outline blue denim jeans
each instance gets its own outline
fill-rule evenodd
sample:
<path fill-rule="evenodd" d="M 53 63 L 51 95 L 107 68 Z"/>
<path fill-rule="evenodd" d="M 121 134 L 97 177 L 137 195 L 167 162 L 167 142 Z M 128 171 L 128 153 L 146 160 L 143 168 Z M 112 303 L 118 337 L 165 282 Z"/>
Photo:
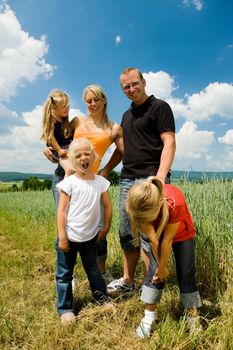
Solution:
<path fill-rule="evenodd" d="M 120 181 L 120 188 L 119 211 L 119 221 L 120 219 L 119 229 L 120 243 L 123 250 L 128 251 L 135 249 L 133 234 L 130 227 L 130 221 L 127 214 L 125 210 L 125 204 L 128 193 L 131 187 L 136 183 L 147 179 L 149 177 L 140 177 L 142 178 L 131 179 L 127 179 L 121 178 Z M 142 235 L 141 243 L 141 247 L 147 252 L 149 252 L 150 248 L 150 246 L 149 242 L 146 237 Z M 166 179 L 166 183 L 170 183 L 170 172 L 169 172 Z"/>
<path fill-rule="evenodd" d="M 123 250 L 128 251 L 135 249 L 133 234 L 131 230 L 129 217 L 128 216 L 125 210 L 125 204 L 128 193 L 131 187 L 137 182 L 145 180 L 147 178 L 140 178 L 136 179 L 121 179 L 120 182 L 120 189 L 119 210 L 119 221 L 120 219 L 119 227 L 119 231 L 120 243 Z M 148 251 L 149 249 L 149 243 L 144 240 L 143 239 L 142 246 L 144 248 Z"/>
<path fill-rule="evenodd" d="M 186 308 L 198 307 L 202 306 L 201 298 L 198 290 L 197 289 L 195 274 L 196 273 L 195 260 L 195 244 L 193 240 L 188 240 L 186 241 L 177 242 L 172 245 L 173 252 L 175 257 L 176 265 L 177 279 L 180 292 L 180 297 L 182 305 Z M 156 259 L 155 259 L 151 249 L 150 250 L 149 255 L 150 259 L 150 263 L 147 278 L 145 283 L 142 287 L 141 300 L 148 304 L 158 304 L 161 298 L 164 286 L 164 283 L 160 283 L 154 284 L 151 281 L 154 274 L 158 266 Z"/>
<path fill-rule="evenodd" d="M 83 267 L 87 275 L 91 290 L 94 295 L 94 291 L 99 291 L 106 294 L 106 286 L 104 281 L 101 275 L 96 261 L 97 255 L 97 246 L 96 241 L 97 237 L 95 237 L 91 240 L 86 242 L 79 243 L 75 242 L 69 242 L 70 250 L 66 253 L 62 252 L 59 248 L 59 243 L 57 239 L 56 246 L 57 257 L 56 268 L 56 282 L 58 298 L 57 303 L 57 309 L 60 315 L 71 311 L 72 312 L 74 311 L 73 306 L 73 299 L 72 286 L 73 272 L 77 257 L 77 253 L 79 252 L 82 262 Z"/>

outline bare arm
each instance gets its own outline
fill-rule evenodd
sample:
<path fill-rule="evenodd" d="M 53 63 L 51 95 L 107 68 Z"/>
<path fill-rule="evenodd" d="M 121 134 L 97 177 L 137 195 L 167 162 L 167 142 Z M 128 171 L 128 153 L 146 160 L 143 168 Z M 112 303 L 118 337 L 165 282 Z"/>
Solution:
<path fill-rule="evenodd" d="M 76 127 L 77 128 L 79 124 L 79 117 L 75 117 L 70 121 L 70 125 L 71 129 L 75 131 Z"/>
<path fill-rule="evenodd" d="M 57 151 L 58 155 L 62 158 L 66 158 L 67 156 L 67 150 L 62 149 L 59 145 L 55 137 L 53 135 L 50 140 L 50 143 L 53 149 Z"/>
<path fill-rule="evenodd" d="M 59 242 L 59 247 L 62 251 L 67 252 L 69 251 L 69 243 L 67 238 L 66 229 L 66 224 L 68 207 L 70 198 L 68 194 L 67 194 L 63 191 L 61 191 L 59 199 L 59 203 L 57 215 L 57 223 Z"/>
<path fill-rule="evenodd" d="M 116 147 L 123 155 L 124 150 L 123 139 L 123 134 L 122 127 L 118 124 L 114 124 L 113 129 L 113 136 Z"/>
<path fill-rule="evenodd" d="M 44 154 L 47 158 L 49 160 L 53 163 L 58 163 L 58 159 L 52 152 L 53 148 L 51 147 L 47 147 L 43 149 L 43 152 Z"/>
<path fill-rule="evenodd" d="M 103 239 L 106 236 L 110 229 L 112 218 L 112 208 L 110 199 L 108 191 L 104 192 L 103 192 L 101 196 L 104 209 L 104 224 L 103 228 L 100 229 L 98 235 L 98 241 Z"/>
<path fill-rule="evenodd" d="M 167 225 L 164 232 L 164 236 L 163 239 L 161 243 L 161 247 L 159 265 L 154 277 L 153 282 L 157 280 L 162 281 L 166 281 L 169 276 L 168 266 L 169 260 L 171 254 L 172 246 L 173 239 L 176 234 L 178 228 L 180 223 L 178 222 L 179 223 L 169 224 Z"/>
<path fill-rule="evenodd" d="M 155 230 L 152 224 L 153 223 L 145 223 L 147 224 L 143 224 L 142 227 L 143 232 L 149 240 L 150 242 L 153 253 L 158 263 L 159 263 L 159 250 L 158 252 L 159 243 L 156 235 Z"/>
<path fill-rule="evenodd" d="M 111 170 L 112 170 L 121 162 L 122 158 L 122 153 L 117 149 L 115 149 L 109 161 L 102 170 L 101 169 L 100 175 L 105 177 L 107 178 Z"/>
<path fill-rule="evenodd" d="M 176 149 L 175 134 L 174 132 L 165 132 L 161 134 L 160 134 L 163 144 L 163 148 L 160 160 L 160 165 L 158 171 L 156 175 L 162 182 L 165 182 L 166 178 L 167 175 L 172 165 Z"/>

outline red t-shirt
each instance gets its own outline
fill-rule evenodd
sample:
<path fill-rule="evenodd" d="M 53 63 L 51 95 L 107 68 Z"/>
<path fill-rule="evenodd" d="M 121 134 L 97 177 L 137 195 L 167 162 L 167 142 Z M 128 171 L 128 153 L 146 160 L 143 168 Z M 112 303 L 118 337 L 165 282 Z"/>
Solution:
<path fill-rule="evenodd" d="M 183 194 L 178 188 L 174 186 L 169 184 L 165 184 L 164 187 L 165 198 L 166 198 L 168 204 L 169 216 L 168 224 L 172 224 L 180 222 L 176 235 L 173 239 L 173 243 L 180 241 L 190 240 L 194 239 L 195 234 L 195 230 L 191 215 L 185 199 Z M 155 229 L 160 219 L 158 217 L 154 224 Z"/>

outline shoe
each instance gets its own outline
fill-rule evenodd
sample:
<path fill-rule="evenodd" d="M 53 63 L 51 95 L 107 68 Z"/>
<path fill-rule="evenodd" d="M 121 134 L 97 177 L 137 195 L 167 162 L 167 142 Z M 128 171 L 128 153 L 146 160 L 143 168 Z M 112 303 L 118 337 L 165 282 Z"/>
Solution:
<path fill-rule="evenodd" d="M 150 337 L 152 328 L 152 324 L 148 323 L 145 322 L 144 318 L 143 318 L 140 323 L 137 329 L 136 330 L 136 334 L 141 338 L 146 339 Z"/>
<path fill-rule="evenodd" d="M 68 312 L 61 315 L 61 323 L 64 327 L 65 326 L 71 325 L 75 323 L 75 316 L 73 312 Z"/>
<path fill-rule="evenodd" d="M 124 283 L 124 279 L 123 278 L 119 278 L 121 279 L 114 280 L 110 283 L 107 285 L 107 289 L 108 293 L 121 292 L 133 292 L 135 290 L 135 286 L 133 282 L 129 287 L 128 285 Z"/>
<path fill-rule="evenodd" d="M 188 328 L 190 334 L 192 334 L 196 336 L 196 335 L 200 334 L 201 330 L 202 332 L 202 327 L 200 323 L 200 317 L 198 316 L 193 317 L 189 316 L 186 316 L 186 320 Z"/>
<path fill-rule="evenodd" d="M 98 291 L 95 291 L 93 296 L 95 301 L 98 305 L 102 305 L 108 303 L 112 301 L 110 297 L 106 294 L 103 293 L 103 292 L 96 290 Z"/>
<path fill-rule="evenodd" d="M 106 273 L 101 273 L 101 275 L 105 282 L 107 284 L 111 283 L 114 279 L 114 278 L 109 271 L 104 272 Z"/>

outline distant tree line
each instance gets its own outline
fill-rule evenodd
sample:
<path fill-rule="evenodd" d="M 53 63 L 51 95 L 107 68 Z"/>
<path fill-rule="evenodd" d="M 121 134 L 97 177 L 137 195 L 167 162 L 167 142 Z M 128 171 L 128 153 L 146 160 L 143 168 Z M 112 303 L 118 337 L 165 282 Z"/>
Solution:
<path fill-rule="evenodd" d="M 13 184 L 12 186 L 7 188 L 8 189 L 1 189 L 0 191 L 3 192 L 10 191 L 14 192 L 21 191 L 30 191 L 28 190 L 37 191 L 50 190 L 52 187 L 52 180 L 50 179 L 39 180 L 36 176 L 31 176 L 23 181 L 22 185 Z M 119 180 L 120 178 L 117 172 L 113 171 L 112 170 L 109 174 L 108 179 L 110 181 L 111 185 L 115 185 L 114 186 L 119 184 Z"/>

